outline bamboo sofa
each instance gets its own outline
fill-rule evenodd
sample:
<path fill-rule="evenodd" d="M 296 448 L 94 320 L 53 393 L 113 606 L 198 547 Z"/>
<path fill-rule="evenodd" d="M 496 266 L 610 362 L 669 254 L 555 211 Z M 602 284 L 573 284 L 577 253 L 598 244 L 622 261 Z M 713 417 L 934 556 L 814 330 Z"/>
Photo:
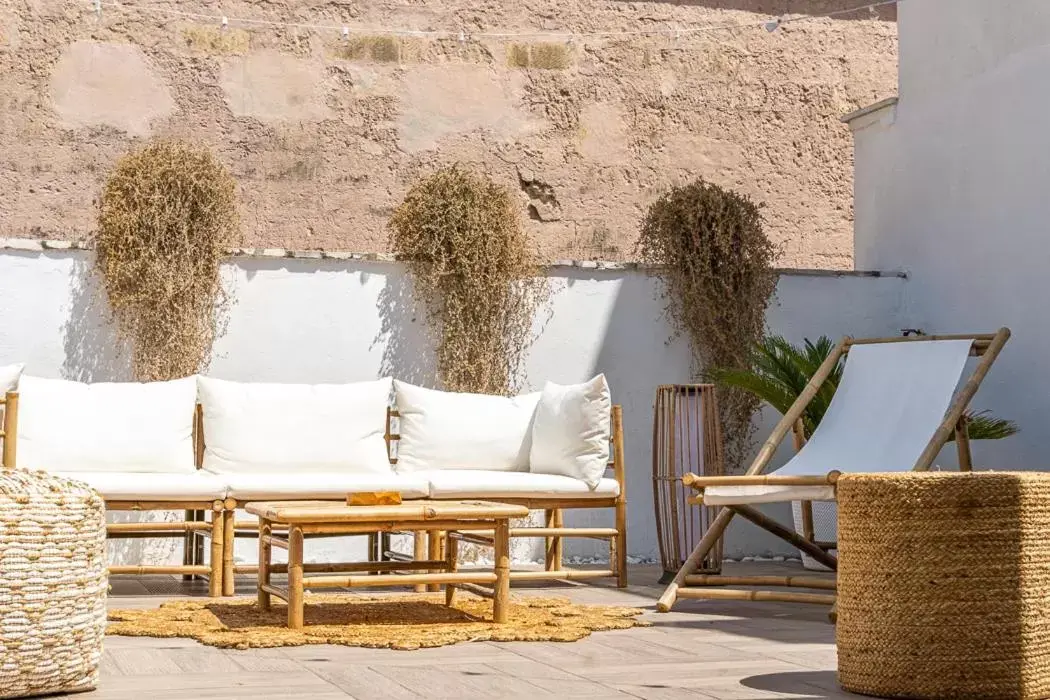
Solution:
<path fill-rule="evenodd" d="M 182 565 L 111 566 L 111 574 L 168 573 L 207 577 L 211 595 L 233 595 L 235 573 L 257 573 L 257 565 L 234 563 L 236 537 L 257 537 L 256 523 L 236 520 L 237 510 L 252 500 L 341 500 L 354 491 L 398 491 L 405 499 L 483 499 L 525 504 L 547 512 L 543 528 L 514 528 L 511 536 L 545 538 L 546 570 L 513 572 L 516 580 L 612 577 L 626 586 L 626 501 L 621 408 L 612 406 L 604 377 L 569 387 L 549 384 L 544 391 L 517 397 L 497 397 L 433 391 L 386 379 L 338 385 L 239 383 L 200 377 L 142 384 L 89 384 L 22 376 L 16 393 L 10 380 L 4 395 L 3 467 L 41 468 L 86 482 L 101 493 L 110 511 L 180 511 L 182 519 L 108 524 L 110 538 L 181 537 L 185 545 Z M 569 537 L 608 540 L 611 566 L 600 571 L 575 571 L 561 566 L 562 540 Z M 614 527 L 566 527 L 561 513 L 577 509 L 611 510 Z M 416 559 L 436 559 L 447 539 L 439 533 L 413 541 Z M 397 559 L 387 532 L 370 536 L 369 557 Z M 307 563 L 305 570 L 336 572 L 355 563 Z M 491 546 L 491 537 L 474 534 L 470 541 Z M 210 559 L 205 563 L 205 541 L 210 540 Z M 392 386 L 397 408 L 389 408 Z M 531 438 L 545 424 L 540 441 Z"/>
<path fill-rule="evenodd" d="M 745 475 L 702 477 L 687 473 L 682 482 L 700 493 L 693 503 L 717 507 L 721 510 L 658 602 L 659 611 L 667 613 L 679 598 L 698 599 L 780 601 L 832 605 L 831 617 L 834 622 L 835 582 L 815 577 L 729 576 L 700 574 L 698 568 L 736 515 L 793 545 L 830 569 L 837 570 L 836 542 L 816 540 L 811 506 L 814 501 L 835 501 L 835 484 L 841 472 L 929 471 L 946 443 L 954 437 L 960 471 L 972 470 L 966 409 L 1010 336 L 1010 329 L 1002 328 L 993 334 L 943 335 L 863 339 L 843 338 L 816 372 L 768 438 Z M 799 423 L 808 404 L 821 392 L 825 381 L 844 356 L 846 360 L 840 383 L 819 426 L 806 442 Z M 758 511 L 755 505 L 790 501 L 802 503 L 801 534 Z M 794 430 L 799 452 L 775 474 L 763 474 L 781 442 Z M 723 586 L 772 586 L 827 590 L 821 593 L 788 591 L 732 589 Z M 959 387 L 969 357 L 979 358 L 967 380 Z"/>
<path fill-rule="evenodd" d="M 246 502 L 257 500 L 313 498 L 342 500 L 348 491 L 399 491 L 403 497 L 441 500 L 478 499 L 519 504 L 546 511 L 543 527 L 515 526 L 510 533 L 513 538 L 543 538 L 546 542 L 544 571 L 511 571 L 511 581 L 614 577 L 620 586 L 626 586 L 626 494 L 621 407 L 612 405 L 604 375 L 587 383 L 565 387 L 548 383 L 543 392 L 507 397 L 436 391 L 393 380 L 394 409 L 390 407 L 391 380 L 327 386 L 329 391 L 368 391 L 346 406 L 363 410 L 364 422 L 356 429 L 359 451 L 350 464 L 335 465 L 334 472 L 345 475 L 345 482 L 330 482 L 334 464 L 303 465 L 296 442 L 272 445 L 267 453 L 278 456 L 262 467 L 287 475 L 294 471 L 295 477 L 275 482 L 276 489 L 244 475 L 227 474 L 229 489 L 225 504 L 228 519 L 224 549 L 227 559 L 223 577 L 226 594 L 232 594 L 235 574 L 257 572 L 256 564 L 236 564 L 231 560 L 236 538 L 257 538 L 255 522 L 235 519 L 235 514 Z M 224 452 L 235 461 L 250 458 L 226 440 L 234 426 L 224 424 L 228 406 L 235 402 L 240 408 L 235 420 L 249 425 L 264 424 L 269 420 L 258 407 L 277 402 L 294 408 L 289 412 L 317 427 L 330 419 L 318 414 L 319 402 L 309 394 L 319 386 L 243 384 L 200 378 L 205 444 L 204 468 L 222 471 L 230 469 L 214 456 Z M 563 539 L 575 537 L 608 541 L 610 554 L 610 568 L 598 570 L 569 570 L 562 563 Z M 436 561 L 444 557 L 445 533 L 415 534 L 412 559 Z M 564 510 L 612 510 L 613 527 L 566 527 Z M 409 559 L 390 547 L 390 531 L 369 538 L 370 559 Z M 302 494 L 301 475 L 319 473 L 325 490 Z M 259 431 L 254 450 L 280 434 L 281 426 L 275 423 L 270 431 Z M 343 563 L 305 564 L 304 571 L 341 571 Z M 479 546 L 493 546 L 490 533 L 473 533 L 464 539 Z M 338 425 L 316 431 L 316 437 L 341 434 Z M 344 410 L 332 414 L 345 426 Z M 540 472 L 539 460 L 547 464 Z"/>

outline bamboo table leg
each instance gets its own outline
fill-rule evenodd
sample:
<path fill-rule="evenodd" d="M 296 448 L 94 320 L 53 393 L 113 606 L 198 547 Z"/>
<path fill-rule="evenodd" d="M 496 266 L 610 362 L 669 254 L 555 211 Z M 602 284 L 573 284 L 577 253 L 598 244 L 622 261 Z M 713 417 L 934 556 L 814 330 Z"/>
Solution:
<path fill-rule="evenodd" d="M 456 538 L 449 536 L 446 541 L 446 567 L 448 572 L 455 573 L 458 568 L 458 541 Z M 445 589 L 445 603 L 447 607 L 452 607 L 455 599 L 456 587 L 453 583 L 448 583 Z"/>
<path fill-rule="evenodd" d="M 303 534 L 301 528 L 296 525 L 290 525 L 288 535 L 288 565 L 287 569 L 288 587 L 288 628 L 293 629 L 301 629 L 304 624 L 304 607 L 303 568 Z"/>
<path fill-rule="evenodd" d="M 498 623 L 505 623 L 507 618 L 510 589 L 509 560 L 509 519 L 502 518 L 495 521 L 494 533 L 495 569 L 496 580 L 494 587 L 493 610 L 493 622 Z"/>
<path fill-rule="evenodd" d="M 431 560 L 439 560 L 443 558 L 442 545 L 443 533 L 439 530 L 433 530 L 428 532 L 427 554 L 427 558 Z M 440 590 L 440 584 L 430 584 L 425 588 L 430 592 L 436 592 Z"/>
<path fill-rule="evenodd" d="M 270 568 L 272 547 L 268 539 L 272 532 L 272 525 L 267 519 L 259 518 L 259 547 L 257 581 L 258 606 L 262 611 L 270 610 L 271 595 L 263 588 L 270 583 Z"/>

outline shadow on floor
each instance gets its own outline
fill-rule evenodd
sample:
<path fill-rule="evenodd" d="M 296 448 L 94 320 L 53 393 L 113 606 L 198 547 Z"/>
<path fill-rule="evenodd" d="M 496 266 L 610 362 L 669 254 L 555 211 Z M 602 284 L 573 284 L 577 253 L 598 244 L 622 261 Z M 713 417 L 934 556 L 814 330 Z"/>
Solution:
<path fill-rule="evenodd" d="M 836 698 L 853 695 L 839 688 L 835 671 L 795 671 L 766 674 L 747 677 L 740 680 L 740 684 L 745 687 L 760 691 L 791 694 L 804 698 L 821 699 L 834 697 Z"/>

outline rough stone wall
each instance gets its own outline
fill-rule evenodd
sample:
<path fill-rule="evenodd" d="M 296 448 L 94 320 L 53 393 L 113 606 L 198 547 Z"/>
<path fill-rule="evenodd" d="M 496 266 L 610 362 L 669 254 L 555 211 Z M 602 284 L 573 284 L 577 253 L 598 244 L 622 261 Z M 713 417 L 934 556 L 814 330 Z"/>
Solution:
<path fill-rule="evenodd" d="M 105 7 L 100 21 L 84 0 L 9 0 L 0 7 L 0 236 L 83 239 L 92 233 L 95 198 L 105 173 L 122 153 L 151 136 L 205 141 L 229 164 L 242 186 L 246 246 L 385 251 L 387 217 L 414 178 L 448 162 L 470 163 L 518 192 L 523 220 L 546 258 L 630 259 L 644 207 L 669 185 L 701 175 L 764 201 L 768 231 L 783 247 L 782 266 L 849 268 L 852 262 L 852 166 L 850 136 L 839 115 L 895 92 L 896 26 L 888 14 L 793 23 L 771 34 L 760 28 L 659 37 L 591 38 L 577 40 L 396 38 L 382 31 L 392 28 L 486 32 L 596 32 L 763 21 L 766 13 L 821 11 L 858 4 L 831 0 L 782 2 L 700 0 L 693 4 L 596 0 L 368 0 L 230 0 L 220 10 L 231 17 L 367 28 L 344 42 L 339 32 L 232 24 L 228 29 L 179 16 Z M 218 2 L 158 0 L 140 6 L 217 14 Z"/>

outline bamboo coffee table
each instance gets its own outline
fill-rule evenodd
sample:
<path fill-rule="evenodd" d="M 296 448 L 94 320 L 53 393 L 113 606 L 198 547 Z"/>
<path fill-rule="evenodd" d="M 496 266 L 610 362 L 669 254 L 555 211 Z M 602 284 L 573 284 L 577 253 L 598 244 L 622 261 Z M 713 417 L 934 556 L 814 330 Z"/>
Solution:
<path fill-rule="evenodd" d="M 487 584 L 493 587 L 493 621 L 499 623 L 506 621 L 509 592 L 509 522 L 511 518 L 526 517 L 529 510 L 524 506 L 478 501 L 405 502 L 398 505 L 350 505 L 329 501 L 272 501 L 247 503 L 244 510 L 259 517 L 258 605 L 264 610 L 269 609 L 272 595 L 288 603 L 288 628 L 301 629 L 304 623 L 304 589 L 312 589 L 430 584 L 446 584 L 446 604 L 451 604 L 456 584 Z M 303 551 L 305 535 L 349 535 L 391 531 L 457 532 L 491 530 L 494 534 L 495 563 L 494 572 L 458 572 L 456 539 L 449 537 L 445 559 L 349 563 L 338 565 L 337 570 L 346 574 L 304 577 Z M 273 546 L 288 550 L 287 589 L 270 584 L 271 555 Z M 274 526 L 288 527 L 284 538 L 274 530 Z M 418 572 L 405 574 L 389 573 L 397 571 Z M 325 564 L 318 569 L 333 570 Z"/>

